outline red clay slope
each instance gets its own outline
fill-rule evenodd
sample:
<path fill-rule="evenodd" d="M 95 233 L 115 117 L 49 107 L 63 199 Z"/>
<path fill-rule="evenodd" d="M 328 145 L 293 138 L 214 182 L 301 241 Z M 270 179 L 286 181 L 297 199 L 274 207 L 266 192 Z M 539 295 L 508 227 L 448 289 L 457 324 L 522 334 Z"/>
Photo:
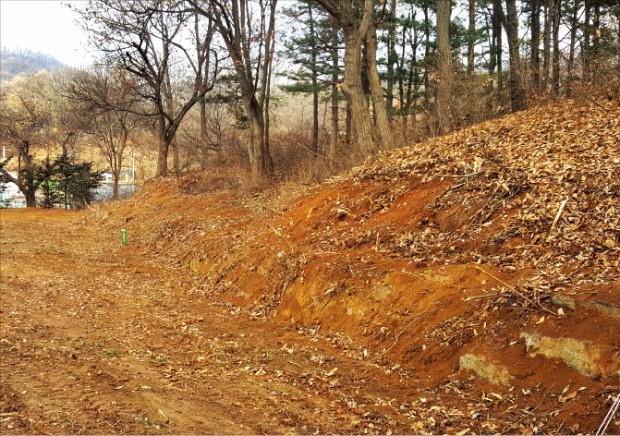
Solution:
<path fill-rule="evenodd" d="M 210 298 L 236 305 L 252 317 L 273 316 L 289 320 L 303 332 L 320 332 L 365 364 L 415 371 L 417 383 L 436 391 L 452 392 L 445 402 L 463 402 L 469 395 L 496 404 L 497 414 L 536 415 L 529 430 L 537 426 L 564 432 L 593 431 L 609 408 L 611 396 L 620 389 L 620 109 L 615 102 L 602 101 L 582 104 L 568 101 L 533 109 L 476 126 L 448 136 L 389 153 L 348 175 L 305 190 L 298 198 L 285 187 L 256 196 L 240 195 L 224 188 L 210 193 L 213 177 L 194 175 L 178 181 L 161 180 L 148 183 L 139 195 L 125 203 L 100 209 L 97 215 L 102 225 L 127 228 L 132 239 L 131 253 L 179 266 L 179 274 L 195 276 L 196 288 Z M 617 421 L 609 431 L 620 432 Z"/>

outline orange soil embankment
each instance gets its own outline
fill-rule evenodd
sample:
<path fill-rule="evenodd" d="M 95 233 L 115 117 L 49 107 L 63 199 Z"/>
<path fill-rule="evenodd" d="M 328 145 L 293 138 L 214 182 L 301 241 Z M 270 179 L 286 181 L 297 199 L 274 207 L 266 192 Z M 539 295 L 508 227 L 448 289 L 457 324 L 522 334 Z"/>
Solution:
<path fill-rule="evenodd" d="M 190 275 L 210 298 L 236 305 L 253 317 L 271 316 L 342 339 L 344 347 L 363 362 L 413 369 L 422 385 L 433 388 L 450 384 L 478 396 L 493 388 L 504 401 L 522 404 L 536 398 L 535 408 L 555 423 L 569 423 L 562 431 L 591 431 L 603 415 L 619 385 L 620 309 L 620 111 L 614 103 L 579 105 L 569 102 L 535 109 L 485 124 L 418 146 L 389 153 L 371 165 L 354 170 L 350 176 L 307 189 L 297 199 L 283 187 L 255 196 L 222 192 L 201 194 L 209 185 L 209 177 L 194 175 L 181 181 L 161 180 L 147 184 L 142 193 L 126 203 L 101 209 L 93 221 L 109 228 L 126 227 L 133 241 L 126 251 L 179 267 L 179 274 Z"/>

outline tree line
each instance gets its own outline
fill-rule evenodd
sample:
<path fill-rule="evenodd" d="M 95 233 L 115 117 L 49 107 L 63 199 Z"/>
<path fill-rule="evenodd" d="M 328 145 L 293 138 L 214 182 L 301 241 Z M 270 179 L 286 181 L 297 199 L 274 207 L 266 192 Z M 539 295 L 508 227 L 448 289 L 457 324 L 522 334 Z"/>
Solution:
<path fill-rule="evenodd" d="M 30 50 L 10 49 L 0 45 L 0 57 L 2 60 L 2 65 L 0 69 L 0 82 L 7 81 L 20 74 L 27 73 L 33 73 L 41 69 L 52 70 L 64 67 L 64 64 L 51 56 L 38 52 L 34 52 Z"/>
<path fill-rule="evenodd" d="M 2 138 L 18 150 L 25 144 L 57 144 L 65 157 L 83 136 L 104 155 L 116 182 L 129 149 L 146 130 L 156 145 L 155 177 L 180 172 L 193 160 L 206 170 L 209 156 L 235 152 L 247 161 L 254 182 L 274 177 L 278 171 L 274 158 L 282 144 L 273 145 L 272 120 L 281 91 L 310 96 L 312 119 L 307 145 L 308 159 L 321 159 L 334 169 L 340 160 L 362 158 L 408 142 L 417 135 L 436 135 L 507 112 L 525 109 L 537 98 L 570 95 L 579 84 L 605 80 L 607 88 L 620 86 L 620 6 L 617 0 L 315 0 L 300 1 L 250 0 L 92 0 L 74 7 L 78 19 L 90 36 L 91 46 L 101 54 L 98 64 L 87 70 L 58 74 L 37 98 L 36 73 L 23 84 L 3 87 L 1 105 Z"/>

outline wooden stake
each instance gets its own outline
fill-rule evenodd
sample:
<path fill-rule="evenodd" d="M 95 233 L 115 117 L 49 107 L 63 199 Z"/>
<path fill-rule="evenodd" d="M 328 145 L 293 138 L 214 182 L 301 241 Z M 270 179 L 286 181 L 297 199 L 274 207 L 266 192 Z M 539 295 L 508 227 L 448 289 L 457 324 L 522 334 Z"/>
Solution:
<path fill-rule="evenodd" d="M 551 234 L 561 215 L 563 211 L 568 200 L 568 197 L 562 201 L 553 221 L 548 233 Z"/>

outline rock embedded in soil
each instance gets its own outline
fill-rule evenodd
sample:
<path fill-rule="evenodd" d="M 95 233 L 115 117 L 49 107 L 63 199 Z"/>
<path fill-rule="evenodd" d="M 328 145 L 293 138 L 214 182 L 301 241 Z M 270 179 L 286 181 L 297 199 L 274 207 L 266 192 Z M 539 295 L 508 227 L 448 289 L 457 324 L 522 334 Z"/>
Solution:
<path fill-rule="evenodd" d="M 536 333 L 531 333 L 523 332 L 520 336 L 525 339 L 527 351 L 531 356 L 541 355 L 550 358 L 559 358 L 568 366 L 574 369 L 583 375 L 591 378 L 611 376 L 617 372 L 620 368 L 620 359 L 616 352 L 606 359 L 604 350 L 589 341 L 570 338 L 554 338 L 542 336 Z"/>
<path fill-rule="evenodd" d="M 550 299 L 550 303 L 559 308 L 571 310 L 575 310 L 576 304 L 573 299 L 569 297 L 564 295 L 556 294 L 557 295 L 552 295 Z"/>
<path fill-rule="evenodd" d="M 470 354 L 465 354 L 460 357 L 459 362 L 460 369 L 471 370 L 476 373 L 477 376 L 495 385 L 509 386 L 511 377 L 506 367 L 490 362 L 487 357 Z"/>

